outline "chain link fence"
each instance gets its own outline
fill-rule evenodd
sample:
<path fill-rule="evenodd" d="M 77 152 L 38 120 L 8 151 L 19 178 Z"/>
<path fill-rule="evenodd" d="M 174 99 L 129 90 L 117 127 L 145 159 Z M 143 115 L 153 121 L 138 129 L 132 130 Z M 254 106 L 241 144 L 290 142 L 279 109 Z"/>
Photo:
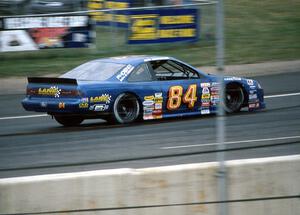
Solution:
<path fill-rule="evenodd" d="M 194 6 L 169 6 L 164 10 L 174 10 L 175 7 L 179 10 L 192 8 L 198 10 L 198 22 L 199 34 L 194 42 L 183 42 L 139 44 L 129 44 L 128 37 L 131 31 L 130 25 L 130 11 L 126 10 L 123 5 L 109 4 L 109 8 L 101 12 L 98 5 L 87 5 L 87 9 L 98 10 L 91 12 L 80 12 L 80 14 L 87 15 L 97 15 L 97 13 L 106 13 L 105 21 L 95 26 L 96 37 L 94 43 L 90 48 L 80 49 L 45 49 L 37 51 L 15 52 L 0 52 L 0 59 L 3 63 L 0 66 L 0 73 L 2 76 L 17 75 L 25 75 L 52 73 L 62 73 L 82 63 L 92 59 L 108 56 L 139 54 L 169 55 L 178 58 L 195 66 L 215 65 L 216 47 L 216 15 L 215 6 L 212 1 L 188 1 Z M 225 20 L 225 60 L 226 64 L 236 64 L 253 63 L 274 60 L 289 60 L 298 59 L 300 55 L 299 50 L 300 39 L 300 34 L 298 26 L 299 20 L 298 11 L 300 7 L 299 2 L 289 0 L 284 4 L 278 0 L 267 2 L 244 0 L 238 3 L 231 0 L 224 2 Z M 134 11 L 148 11 L 159 10 L 159 6 L 155 6 L 152 2 L 152 6 Z M 143 3 L 132 6 L 137 7 L 148 5 Z M 75 14 L 79 12 L 72 12 L 70 13 L 63 13 L 59 15 Z M 163 5 L 169 2 L 164 1 L 158 5 Z M 100 3 L 105 1 L 98 0 Z M 20 63 L 15 64 L 16 60 Z M 115 9 L 109 12 L 113 8 Z"/>

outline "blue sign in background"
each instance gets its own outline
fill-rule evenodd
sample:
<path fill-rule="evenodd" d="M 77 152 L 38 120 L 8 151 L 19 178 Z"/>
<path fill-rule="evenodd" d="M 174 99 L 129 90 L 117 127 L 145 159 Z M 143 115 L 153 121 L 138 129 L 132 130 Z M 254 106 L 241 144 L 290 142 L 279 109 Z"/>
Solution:
<path fill-rule="evenodd" d="M 92 15 L 98 26 L 110 26 L 115 27 L 128 28 L 128 20 L 130 12 L 125 10 L 119 10 L 121 11 L 101 12 L 93 12 L 93 15 Z M 88 9 L 92 10 L 111 9 L 123 9 L 130 8 L 132 5 L 133 0 L 101 0 L 101 4 L 97 3 L 88 7 Z M 91 2 L 96 2 L 98 1 L 92 0 L 88 1 Z M 99 17 L 96 17 L 98 13 Z"/>
<path fill-rule="evenodd" d="M 199 38 L 200 30 L 199 19 L 199 15 L 200 11 L 197 9 L 161 9 L 157 10 L 130 11 L 130 21 L 128 31 L 128 43 L 131 44 L 163 43 L 168 42 L 179 42 L 183 41 L 190 42 L 196 42 Z"/>
<path fill-rule="evenodd" d="M 109 26 L 112 28 L 123 28 L 127 29 L 127 40 L 128 44 L 137 44 L 160 43 L 168 43 L 185 41 L 188 42 L 194 42 L 199 39 L 200 31 L 200 24 L 199 20 L 200 14 L 200 9 L 190 8 L 187 9 L 174 8 L 170 9 L 128 10 L 104 12 L 93 12 L 92 16 L 98 26 Z M 90 4 L 89 9 L 124 9 L 132 7 L 133 0 L 103 0 L 99 1 L 93 0 L 89 0 Z"/>

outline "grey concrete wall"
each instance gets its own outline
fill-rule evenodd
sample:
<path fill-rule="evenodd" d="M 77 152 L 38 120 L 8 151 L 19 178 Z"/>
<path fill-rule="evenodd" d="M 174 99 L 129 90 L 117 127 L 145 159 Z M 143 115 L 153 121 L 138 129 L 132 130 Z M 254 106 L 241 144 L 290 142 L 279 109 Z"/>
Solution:
<path fill-rule="evenodd" d="M 119 169 L 83 172 L 0 179 L 0 214 L 63 211 L 88 209 L 111 208 L 154 205 L 162 205 L 198 202 L 217 201 L 217 181 L 216 174 L 218 165 L 214 162 L 206 163 L 139 169 Z M 292 156 L 231 161 L 227 161 L 229 196 L 229 200 L 300 195 L 300 155 Z M 293 215 L 299 213 L 300 209 L 299 199 L 283 199 L 275 200 L 229 203 L 229 215 L 258 215 L 262 214 L 283 215 Z M 180 215 L 207 214 L 212 215 L 217 214 L 217 204 L 200 204 L 189 206 L 179 206 L 103 211 L 91 211 L 87 213 L 80 212 L 71 214 L 136 214 L 147 215 L 164 214 Z"/>

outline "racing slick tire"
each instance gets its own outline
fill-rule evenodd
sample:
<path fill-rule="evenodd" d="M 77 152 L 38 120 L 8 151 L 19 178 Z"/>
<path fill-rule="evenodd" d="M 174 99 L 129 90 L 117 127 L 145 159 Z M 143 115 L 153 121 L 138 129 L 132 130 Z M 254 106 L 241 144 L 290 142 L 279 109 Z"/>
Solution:
<path fill-rule="evenodd" d="M 113 107 L 113 113 L 111 117 L 107 120 L 110 123 L 127 124 L 135 121 L 139 118 L 140 114 L 140 104 L 137 98 L 133 94 L 127 93 L 121 93 L 115 100 Z"/>
<path fill-rule="evenodd" d="M 67 127 L 76 126 L 80 125 L 83 121 L 85 119 L 80 116 L 66 116 L 58 115 L 54 115 L 55 120 L 60 124 Z"/>
<path fill-rule="evenodd" d="M 235 113 L 240 111 L 242 107 L 244 102 L 244 98 L 245 98 L 243 89 L 240 85 L 236 84 L 230 84 L 226 86 L 225 93 L 224 101 L 225 103 L 224 108 L 226 113 Z"/>

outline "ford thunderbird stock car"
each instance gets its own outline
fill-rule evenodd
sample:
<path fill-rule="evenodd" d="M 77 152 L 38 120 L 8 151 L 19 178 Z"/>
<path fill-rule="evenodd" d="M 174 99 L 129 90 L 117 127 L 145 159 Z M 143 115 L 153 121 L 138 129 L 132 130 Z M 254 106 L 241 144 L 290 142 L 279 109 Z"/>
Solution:
<path fill-rule="evenodd" d="M 218 104 L 220 99 L 218 77 L 214 75 L 206 74 L 195 68 L 181 61 L 171 57 L 149 56 L 125 56 L 93 60 L 83 64 L 57 78 L 35 77 L 29 77 L 26 96 L 22 103 L 23 107 L 28 111 L 45 112 L 54 117 L 57 122 L 65 126 L 79 125 L 84 119 L 99 118 L 115 123 L 129 123 L 141 119 L 147 120 L 181 116 L 202 115 L 216 113 Z M 239 112 L 244 107 L 251 111 L 265 108 L 264 97 L 264 92 L 258 81 L 236 77 L 224 77 L 224 108 L 227 113 Z"/>

